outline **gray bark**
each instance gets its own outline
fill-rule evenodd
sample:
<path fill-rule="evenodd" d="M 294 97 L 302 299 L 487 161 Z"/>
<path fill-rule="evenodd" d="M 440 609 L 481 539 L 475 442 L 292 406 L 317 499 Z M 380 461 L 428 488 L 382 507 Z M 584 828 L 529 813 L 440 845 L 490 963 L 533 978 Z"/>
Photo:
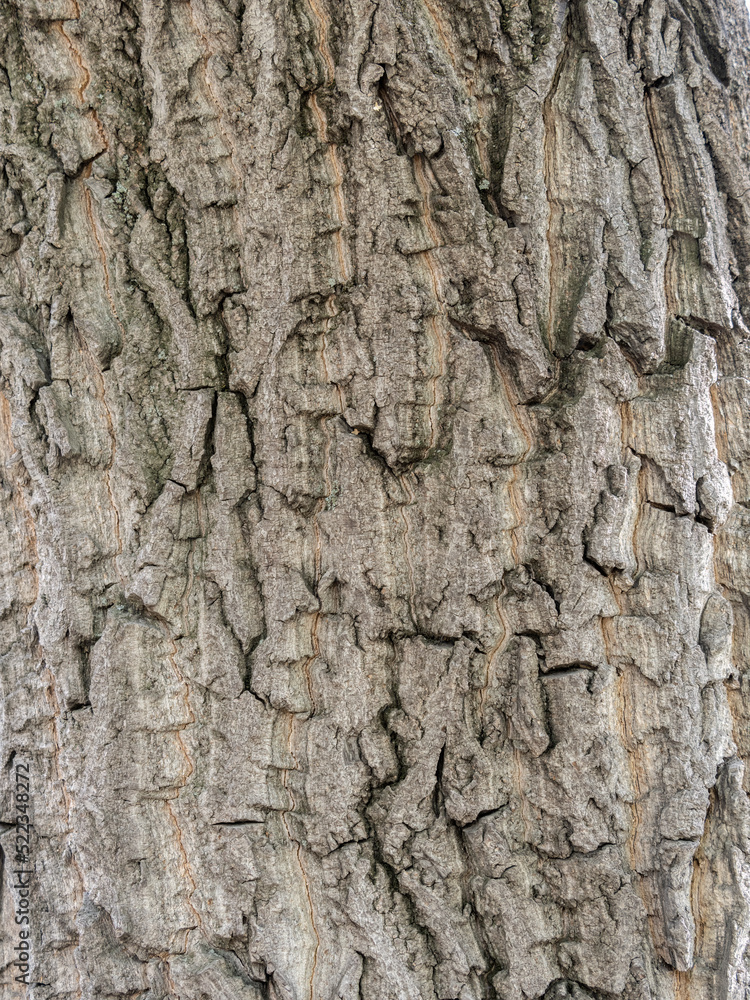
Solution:
<path fill-rule="evenodd" d="M 750 998 L 750 395 L 750 27 L 738 0 L 64 0 L 0 0 L 0 410 L 1 954 L 3 997 L 180 1000 L 715 1000 Z"/>

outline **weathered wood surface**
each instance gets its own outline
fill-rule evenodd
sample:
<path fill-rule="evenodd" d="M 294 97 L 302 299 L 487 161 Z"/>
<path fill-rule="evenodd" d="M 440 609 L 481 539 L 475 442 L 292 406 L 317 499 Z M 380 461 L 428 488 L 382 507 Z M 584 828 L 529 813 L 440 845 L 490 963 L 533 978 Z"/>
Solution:
<path fill-rule="evenodd" d="M 32 792 L 31 997 L 167 1000 L 583 1000 L 746 1000 L 750 995 L 750 781 L 744 767 L 750 748 L 750 28 L 741 0 L 146 0 L 3 0 L 0 4 L 0 366 L 0 608 L 3 1000 L 17 994 L 16 763 L 29 762 Z"/>

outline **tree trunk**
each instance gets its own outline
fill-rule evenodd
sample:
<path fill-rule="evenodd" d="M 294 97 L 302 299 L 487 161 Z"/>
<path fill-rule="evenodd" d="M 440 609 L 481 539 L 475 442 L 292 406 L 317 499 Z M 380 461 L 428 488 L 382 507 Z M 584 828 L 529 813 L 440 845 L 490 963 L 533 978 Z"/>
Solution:
<path fill-rule="evenodd" d="M 750 215 L 750 27 L 738 0 L 62 0 L 1 0 L 1 547 L 2 997 L 176 1000 L 605 1000 L 747 1000 L 750 991 L 750 431 Z"/>

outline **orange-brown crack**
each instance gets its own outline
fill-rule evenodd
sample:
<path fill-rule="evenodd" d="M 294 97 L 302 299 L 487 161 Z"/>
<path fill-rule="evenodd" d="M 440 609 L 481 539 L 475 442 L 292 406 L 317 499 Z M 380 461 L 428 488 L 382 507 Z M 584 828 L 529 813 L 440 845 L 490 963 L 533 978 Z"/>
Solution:
<path fill-rule="evenodd" d="M 407 570 L 409 581 L 409 596 L 408 603 L 410 612 L 415 625 L 417 624 L 417 618 L 415 610 L 415 580 L 411 546 L 409 540 L 409 521 L 406 512 L 406 508 L 413 505 L 415 501 L 414 492 L 407 480 L 408 473 L 404 473 L 399 477 L 402 486 L 409 499 L 407 504 L 402 504 L 399 509 L 404 525 L 403 537 Z"/>
<path fill-rule="evenodd" d="M 60 723 L 62 712 L 54 675 L 47 665 L 45 695 L 53 714 L 52 727 L 52 736 L 55 749 L 55 768 L 65 804 L 68 833 L 68 838 L 72 836 L 73 825 L 72 820 L 73 800 L 62 772 L 60 761 L 62 752 L 58 728 Z M 28 606 L 29 615 L 39 595 L 38 551 L 35 525 L 24 499 L 21 483 L 13 475 L 13 503 L 23 516 L 25 540 L 32 556 L 31 568 L 35 584 L 34 595 Z M 9 460 L 15 453 L 11 432 L 12 420 L 10 405 L 4 394 L 0 393 L 0 451 L 5 469 L 13 468 Z M 75 851 L 71 850 L 71 860 L 78 876 L 78 888 L 75 901 L 79 909 L 83 899 L 83 875 L 75 855 Z M 78 965 L 74 961 L 77 978 L 77 998 L 82 997 L 82 982 Z M 40 662 L 44 663 L 43 650 L 39 649 Z"/>
<path fill-rule="evenodd" d="M 637 509 L 632 534 L 632 545 L 634 556 L 636 560 L 636 572 L 640 571 L 641 565 L 638 543 L 638 534 L 643 511 L 646 504 L 645 492 L 643 482 L 645 474 L 645 470 L 642 461 L 638 471 L 636 484 L 638 497 Z M 632 426 L 632 409 L 628 401 L 624 401 L 619 404 L 620 415 L 621 438 L 623 450 L 623 457 L 630 448 L 629 442 L 633 439 Z"/>
<path fill-rule="evenodd" d="M 315 940 L 309 988 L 309 1000 L 313 1000 L 320 939 L 315 920 L 315 912 L 308 878 L 302 856 L 302 844 L 294 837 L 288 818 L 290 813 L 295 811 L 297 803 L 289 781 L 290 772 L 300 770 L 298 757 L 295 752 L 295 713 L 288 710 L 285 714 L 288 720 L 287 750 L 293 766 L 282 768 L 282 786 L 288 795 L 289 807 L 280 811 L 280 817 L 290 844 L 294 846 L 296 863 L 299 870 L 308 906 L 310 924 Z M 321 577 L 322 541 L 318 518 L 331 491 L 330 468 L 329 470 L 331 440 L 326 418 L 323 418 L 326 442 L 323 472 L 325 496 L 319 500 L 313 519 L 313 528 L 315 536 L 314 563 L 314 574 L 316 589 Z M 320 656 L 320 645 L 318 631 L 322 613 L 318 610 L 312 615 L 311 630 L 312 655 L 308 656 L 303 664 L 311 715 L 315 713 L 315 703 L 311 672 L 312 663 Z M 331 320 L 336 314 L 334 296 L 330 296 L 325 306 L 329 314 L 324 325 L 321 352 L 322 369 L 326 381 L 330 381 L 325 353 L 326 343 L 325 334 Z"/>
<path fill-rule="evenodd" d="M 116 438 L 112 416 L 106 398 L 106 388 L 103 376 L 88 349 L 83 342 L 83 338 L 79 337 L 82 350 L 89 358 L 89 368 L 98 386 L 100 400 L 104 408 L 112 449 L 111 459 L 105 470 L 105 482 L 113 513 L 117 551 L 115 555 L 115 569 L 123 582 L 116 559 L 123 552 L 123 543 L 120 531 L 120 515 L 111 486 L 111 471 L 114 465 L 116 452 Z M 126 330 L 119 317 L 111 290 L 111 285 L 106 253 L 100 234 L 94 210 L 90 191 L 84 182 L 83 188 L 85 209 L 103 269 L 105 290 L 112 314 L 119 328 L 124 342 L 126 338 Z M 90 163 L 84 170 L 82 176 L 84 180 L 90 176 L 91 168 Z"/>
<path fill-rule="evenodd" d="M 440 326 L 447 327 L 446 309 L 442 287 L 441 277 L 433 257 L 432 249 L 426 249 L 418 255 L 426 266 L 438 313 L 429 317 L 429 324 L 435 349 L 437 369 L 431 380 L 432 401 L 428 411 L 430 430 L 429 451 L 434 447 L 437 435 L 438 384 L 440 379 L 446 375 L 445 362 L 447 329 L 441 330 Z M 436 247 L 441 245 L 437 228 L 433 219 L 430 206 L 430 187 L 425 174 L 422 157 L 418 155 L 413 158 L 415 181 L 422 197 L 423 211 L 423 220 L 432 241 Z"/>
<path fill-rule="evenodd" d="M 120 515 L 111 486 L 111 471 L 114 465 L 116 453 L 116 438 L 112 416 L 106 397 L 106 387 L 103 376 L 83 336 L 77 330 L 77 339 L 81 356 L 85 359 L 92 378 L 96 385 L 99 399 L 104 409 L 111 445 L 111 457 L 105 469 L 104 480 L 114 518 L 114 530 L 117 546 L 114 562 L 115 568 L 121 582 L 125 582 L 117 564 L 117 558 L 123 551 L 123 543 L 120 530 Z M 113 313 L 124 335 L 124 329 L 118 319 L 109 292 L 108 272 L 105 261 L 104 249 L 98 237 L 96 225 L 90 199 L 90 193 L 84 184 L 84 202 L 91 225 L 93 234 L 103 260 L 106 287 Z"/>
<path fill-rule="evenodd" d="M 623 460 L 630 447 L 629 442 L 631 438 L 631 415 L 629 401 L 622 401 L 618 403 L 620 419 L 620 432 Z"/>
<path fill-rule="evenodd" d="M 514 764 L 513 773 L 516 789 L 518 796 L 520 813 L 524 831 L 524 839 L 527 844 L 532 844 L 532 833 L 529 819 L 526 808 L 527 800 L 524 794 L 524 782 L 521 751 L 518 747 L 514 747 L 513 752 L 513 756 Z"/>
<path fill-rule="evenodd" d="M 670 203 L 666 181 L 669 175 L 668 165 L 670 161 L 670 157 L 662 142 L 662 130 L 656 118 L 656 113 L 653 106 L 655 98 L 647 87 L 645 93 L 645 101 L 646 119 L 656 158 L 665 206 L 667 227 L 673 214 L 673 207 Z M 674 255 L 672 239 L 668 239 L 666 257 L 664 267 L 664 286 L 665 296 L 668 312 L 673 316 L 680 315 L 681 311 L 673 280 L 673 261 Z"/>
<path fill-rule="evenodd" d="M 515 524 L 510 532 L 511 553 L 515 565 L 520 565 L 520 561 L 517 530 L 523 523 L 521 508 L 516 493 L 519 474 L 519 464 L 511 466 L 511 476 L 508 486 L 508 496 L 511 508 L 513 512 Z"/>
<path fill-rule="evenodd" d="M 340 411 L 343 416 L 346 408 L 342 391 L 338 382 L 332 382 L 330 376 L 326 356 L 326 352 L 328 345 L 327 334 L 333 319 L 339 313 L 336 304 L 336 295 L 331 295 L 326 302 L 326 310 L 328 314 L 324 322 L 323 326 L 321 342 L 321 359 L 324 376 L 327 383 L 335 385 L 339 401 Z"/>
<path fill-rule="evenodd" d="M 637 483 L 638 503 L 635 521 L 634 522 L 632 536 L 632 545 L 637 567 L 637 572 L 640 571 L 642 563 L 640 549 L 638 542 L 638 535 L 641 527 L 642 515 L 647 503 L 645 495 L 644 479 L 645 475 L 645 471 L 642 464 L 637 474 Z"/>
<path fill-rule="evenodd" d="M 188 856 L 183 843 L 181 828 L 169 799 L 164 798 L 164 803 L 167 813 L 172 823 L 178 848 L 182 859 L 183 875 L 189 884 L 190 888 L 185 900 L 196 921 L 196 926 L 205 934 L 200 915 L 192 901 L 192 897 L 195 893 L 197 888 L 195 880 L 190 867 Z M 186 928 L 181 950 L 182 954 L 186 952 L 190 933 L 193 928 Z"/>
<path fill-rule="evenodd" d="M 318 4 L 315 0 L 308 0 L 309 6 L 317 22 L 318 48 L 326 67 L 326 84 L 332 84 L 335 80 L 335 67 L 328 43 L 328 35 L 330 24 L 329 18 L 323 7 Z"/>
<path fill-rule="evenodd" d="M 111 289 L 111 284 L 106 252 L 100 233 L 93 207 L 90 189 L 83 183 L 85 209 L 103 269 L 105 291 L 112 314 L 124 340 L 126 336 L 126 331 L 117 311 Z M 91 176 L 91 164 L 87 164 L 81 175 L 84 181 Z"/>
<path fill-rule="evenodd" d="M 731 681 L 725 681 L 724 684 L 730 716 L 732 721 L 733 739 L 736 746 L 737 754 L 746 766 L 743 778 L 743 787 L 750 796 L 750 725 L 748 725 L 748 706 L 742 690 L 736 687 L 730 686 Z"/>
<path fill-rule="evenodd" d="M 514 421 L 525 442 L 525 448 L 523 453 L 511 467 L 511 474 L 508 486 L 508 498 L 514 515 L 515 525 L 510 531 L 511 551 L 515 565 L 519 565 L 521 560 L 519 556 L 517 531 L 524 523 L 522 505 L 518 495 L 518 486 L 521 469 L 533 449 L 533 435 L 529 425 L 527 412 L 519 405 L 515 392 L 505 370 L 497 345 L 492 345 L 491 351 L 495 361 L 495 367 L 503 384 L 506 399 L 513 415 Z"/>
<path fill-rule="evenodd" d="M 703 915 L 704 888 L 705 870 L 704 863 L 706 862 L 705 845 L 708 837 L 715 791 L 715 787 L 711 791 L 702 834 L 697 848 L 693 856 L 690 896 L 691 909 L 695 926 L 694 949 L 694 961 L 702 953 L 706 932 L 706 921 Z M 688 974 L 692 975 L 694 969 L 690 969 Z M 710 900 L 706 899 L 706 903 L 710 904 Z"/>
<path fill-rule="evenodd" d="M 91 82 L 91 72 L 86 64 L 80 51 L 64 28 L 64 21 L 52 21 L 52 27 L 58 31 L 65 42 L 76 68 L 76 77 L 78 81 L 74 87 L 76 98 L 79 104 L 83 105 L 87 103 L 85 93 Z M 109 145 L 102 122 L 94 108 L 88 108 L 96 126 L 100 138 L 104 146 L 108 151 Z M 80 11 L 76 2 L 76 17 L 71 20 L 80 20 Z"/>
<path fill-rule="evenodd" d="M 654 904 L 654 893 L 649 877 L 640 873 L 645 861 L 640 836 L 640 829 L 643 818 L 641 803 L 648 797 L 648 777 L 638 748 L 639 744 L 628 721 L 634 717 L 628 705 L 628 691 L 636 678 L 641 676 L 637 667 L 625 665 L 618 670 L 617 693 L 620 712 L 616 716 L 622 744 L 626 753 L 634 801 L 631 806 L 631 827 L 625 844 L 632 870 L 636 878 L 636 887 L 646 909 L 653 940 L 659 940 L 662 935 L 657 923 L 658 918 Z M 638 568 L 641 564 L 640 549 L 638 542 L 638 533 L 641 526 L 642 514 L 646 504 L 643 482 L 645 471 L 642 464 L 637 475 L 638 506 L 632 534 L 632 545 Z M 625 401 L 620 404 L 622 442 L 624 451 L 629 447 L 628 443 L 632 438 L 632 411 L 629 403 Z M 611 640 L 610 625 L 602 623 L 608 659 Z M 622 606 L 617 588 L 611 587 L 621 613 Z"/>
<path fill-rule="evenodd" d="M 218 95 L 215 91 L 209 70 L 209 64 L 212 57 L 216 54 L 210 43 L 210 39 L 200 27 L 193 11 L 192 4 L 188 1 L 187 10 L 191 21 L 204 49 L 205 54 L 202 60 L 206 92 L 215 109 L 218 127 L 228 152 L 228 157 L 237 188 L 241 190 L 243 186 L 242 173 L 236 165 L 237 151 L 231 129 L 226 128 L 224 122 L 224 110 Z"/>
<path fill-rule="evenodd" d="M 186 584 L 181 600 L 183 619 L 183 632 L 187 635 L 189 624 L 189 602 L 195 579 L 194 563 L 195 559 L 195 550 L 197 543 L 203 539 L 205 535 L 200 486 L 195 491 L 195 498 L 199 527 L 199 537 L 190 539 L 187 562 L 188 574 Z"/>
<path fill-rule="evenodd" d="M 315 940 L 309 986 L 309 1000 L 313 1000 L 320 939 L 315 920 L 315 912 L 311 894 L 309 881 L 302 857 L 302 845 L 293 835 L 287 816 L 296 809 L 296 801 L 289 783 L 290 770 L 300 771 L 299 762 L 294 747 L 295 714 L 289 711 L 288 753 L 293 763 L 293 768 L 283 768 L 282 784 L 289 798 L 289 808 L 281 811 L 280 816 L 290 843 L 295 846 L 295 855 L 308 905 L 310 924 Z M 330 472 L 331 435 L 327 420 L 324 416 L 323 424 L 326 441 L 324 452 L 323 473 L 325 494 L 318 503 L 313 519 L 313 528 L 315 536 L 314 566 L 315 591 L 321 579 L 322 539 L 318 518 L 325 506 L 327 497 L 331 495 L 332 486 Z M 318 610 L 312 615 L 311 630 L 312 654 L 305 659 L 303 666 L 311 715 L 315 714 L 316 709 L 311 670 L 312 664 L 320 657 L 320 643 L 318 633 L 322 613 Z M 321 353 L 324 376 L 328 382 L 329 378 L 325 354 L 325 331 L 330 320 L 336 313 L 332 311 L 324 329 Z M 333 310 L 332 296 L 327 304 Z"/>
<path fill-rule="evenodd" d="M 556 290 L 555 278 L 558 271 L 558 266 L 553 248 L 555 244 L 554 230 L 561 215 L 561 208 L 556 198 L 552 194 L 552 186 L 554 175 L 554 157 L 550 148 L 554 131 L 554 122 L 548 101 L 545 101 L 543 108 L 544 133 L 543 148 L 544 179 L 548 209 L 548 220 L 546 236 L 547 249 L 549 257 L 548 287 L 548 327 L 547 334 L 549 351 L 554 352 L 555 348 L 555 323 L 554 310 Z"/>
<path fill-rule="evenodd" d="M 714 434 L 718 457 L 726 465 L 730 454 L 729 442 L 728 425 L 726 415 L 722 409 L 721 402 L 718 396 L 718 387 L 717 383 L 713 383 L 709 389 L 713 413 L 714 429 Z"/>
<path fill-rule="evenodd" d="M 554 307 L 556 291 L 555 279 L 558 273 L 564 271 L 562 262 L 557 262 L 554 247 L 553 230 L 562 213 L 562 209 L 559 199 L 553 196 L 552 187 L 556 176 L 553 146 L 555 138 L 555 123 L 552 102 L 557 91 L 564 66 L 567 52 L 567 41 L 564 40 L 559 52 L 557 57 L 555 70 L 549 92 L 542 105 L 543 134 L 542 139 L 543 178 L 548 211 L 546 238 L 547 250 L 549 258 L 548 289 L 548 324 L 547 335 L 549 352 L 555 353 L 555 325 Z M 569 28 L 569 19 L 567 17 L 563 31 L 564 39 Z"/>
<path fill-rule="evenodd" d="M 175 641 L 163 625 L 163 632 L 171 647 L 168 659 L 173 672 L 183 689 L 185 705 L 187 712 L 187 722 L 175 728 L 175 737 L 182 753 L 187 769 L 183 777 L 181 785 L 176 788 L 176 798 L 179 798 L 179 791 L 186 786 L 194 771 L 194 765 L 182 736 L 182 730 L 195 723 L 196 718 L 190 700 L 190 685 L 177 663 L 178 648 Z M 183 841 L 181 828 L 169 798 L 164 798 L 164 805 L 173 824 L 179 851 L 183 862 L 183 874 L 191 889 L 186 897 L 186 903 L 196 919 L 196 925 L 205 935 L 200 914 L 192 902 L 197 886 Z M 183 953 L 186 949 L 191 928 L 186 928 Z"/>
<path fill-rule="evenodd" d="M 327 124 L 323 113 L 317 101 L 315 93 L 310 96 L 309 104 L 315 118 L 319 141 L 326 145 L 326 152 L 334 182 L 331 189 L 336 211 L 339 228 L 333 233 L 342 283 L 346 283 L 350 279 L 352 271 L 348 248 L 344 235 L 343 230 L 347 223 L 347 216 L 343 193 L 343 174 L 336 145 L 328 139 Z"/>
<path fill-rule="evenodd" d="M 316 588 L 321 578 L 322 541 L 319 523 L 319 515 L 326 507 L 332 494 L 333 485 L 330 472 L 331 446 L 332 442 L 328 416 L 324 415 L 321 419 L 321 425 L 325 439 L 323 467 L 324 492 L 317 504 L 313 519 L 313 523 L 315 535 L 314 574 Z M 335 302 L 335 296 L 330 296 L 326 303 L 327 318 L 324 322 L 321 337 L 321 361 L 325 382 L 332 385 L 326 358 L 327 339 L 326 334 L 333 318 L 337 313 Z M 344 409 L 340 387 L 336 385 L 340 405 L 342 413 Z M 310 663 L 316 657 L 312 656 Z"/>
<path fill-rule="evenodd" d="M 612 618 L 599 617 L 599 622 L 605 653 L 605 662 L 609 664 L 613 663 L 613 651 L 616 645 L 614 636 L 612 632 Z M 612 583 L 611 588 L 614 600 L 618 608 L 618 616 L 623 614 L 623 595 L 621 589 Z"/>
<path fill-rule="evenodd" d="M 730 680 L 725 680 L 724 684 L 730 716 L 732 720 L 733 737 L 738 754 L 745 764 L 745 773 L 742 785 L 746 791 L 750 790 L 750 762 L 747 755 L 750 750 L 750 733 L 746 724 L 744 699 L 741 690 L 730 686 Z M 718 394 L 718 387 L 715 383 L 710 386 L 710 395 L 713 413 L 715 438 L 718 457 L 726 465 L 730 456 L 729 441 L 729 425 Z M 718 570 L 718 561 L 717 534 L 711 534 L 712 556 L 714 579 L 717 586 L 728 600 L 729 595 L 721 573 Z M 734 646 L 734 628 L 732 642 Z"/>
<path fill-rule="evenodd" d="M 449 30 L 445 24 L 438 11 L 436 4 L 430 0 L 423 0 L 424 5 L 435 27 L 442 46 L 447 54 L 454 69 L 458 67 L 458 61 L 449 37 Z"/>
<path fill-rule="evenodd" d="M 75 90 L 78 101 L 81 103 L 85 103 L 85 92 L 91 81 L 91 75 L 89 70 L 85 63 L 79 50 L 63 27 L 64 21 L 56 21 L 52 23 L 53 28 L 57 29 L 64 41 L 76 66 L 76 76 L 80 82 L 76 83 Z"/>
<path fill-rule="evenodd" d="M 622 744 L 626 752 L 634 800 L 631 806 L 632 821 L 627 841 L 627 850 L 632 869 L 635 873 L 639 873 L 641 861 L 638 835 L 642 817 L 640 804 L 644 795 L 643 784 L 645 777 L 644 770 L 637 749 L 637 744 L 629 724 L 628 688 L 632 668 L 624 667 L 618 675 L 617 684 L 617 693 L 619 712 L 617 718 Z"/>
<path fill-rule="evenodd" d="M 352 268 L 347 245 L 342 230 L 347 226 L 347 214 L 343 194 L 343 171 L 340 163 L 336 144 L 329 140 L 326 120 L 318 104 L 316 94 L 310 95 L 309 104 L 316 121 L 319 141 L 327 146 L 327 155 L 334 182 L 332 192 L 340 228 L 333 234 L 343 284 L 351 278 Z M 308 0 L 309 7 L 315 19 L 318 48 L 326 68 L 324 85 L 329 86 L 335 83 L 335 66 L 328 42 L 330 22 L 324 7 L 314 0 Z"/>
<path fill-rule="evenodd" d="M 26 528 L 24 534 L 31 558 L 29 563 L 34 580 L 34 595 L 29 604 L 28 614 L 34 606 L 39 594 L 39 574 L 38 570 L 39 558 L 35 525 L 25 500 L 22 485 L 17 476 L 12 475 L 13 485 L 13 504 L 20 513 Z M 12 412 L 6 396 L 0 391 L 0 453 L 3 459 L 3 466 L 6 471 L 6 477 L 15 464 L 11 461 L 16 452 L 12 438 Z"/>
<path fill-rule="evenodd" d="M 289 768 L 284 768 L 282 784 L 288 795 L 290 804 L 289 809 L 282 810 L 280 815 L 290 843 L 294 845 L 297 864 L 300 872 L 308 905 L 311 928 L 315 938 L 315 942 L 309 988 L 309 1000 L 314 1000 L 314 982 L 317 966 L 318 953 L 320 946 L 320 939 L 315 920 L 315 913 L 308 878 L 301 856 L 302 844 L 293 837 L 288 821 L 288 814 L 296 809 L 296 802 L 293 792 L 288 783 Z M 294 750 L 294 731 L 295 715 L 288 712 L 289 722 L 288 751 L 294 765 L 291 770 L 299 770 L 299 762 Z"/>
<path fill-rule="evenodd" d="M 729 710 L 732 721 L 733 737 L 738 754 L 745 764 L 745 773 L 743 785 L 746 791 L 750 791 L 750 734 L 745 716 L 745 705 L 742 691 L 731 686 L 729 681 L 724 682 Z M 719 459 L 726 464 L 729 458 L 729 429 L 727 417 L 722 408 L 716 382 L 709 387 L 713 412 L 716 446 Z M 729 598 L 726 585 L 722 581 L 722 574 L 718 572 L 717 562 L 718 558 L 716 534 L 711 534 L 714 579 L 724 596 Z"/>
<path fill-rule="evenodd" d="M 55 751 L 54 759 L 55 769 L 65 805 L 68 832 L 67 839 L 71 842 L 73 829 L 72 813 L 74 808 L 74 802 L 61 768 L 62 749 L 59 734 L 59 727 L 62 714 L 62 710 L 57 690 L 56 681 L 52 671 L 47 665 L 46 670 L 47 685 L 45 689 L 45 695 L 53 712 L 52 729 L 52 734 Z M 84 890 L 84 877 L 76 856 L 75 849 L 71 843 L 70 855 L 71 861 L 77 875 L 78 883 L 74 903 L 76 907 L 76 911 L 80 911 L 83 902 Z M 77 996 L 78 1000 L 82 997 L 82 979 L 78 964 L 74 961 L 77 979 Z"/>
<path fill-rule="evenodd" d="M 171 1000 L 179 1000 L 180 995 L 179 994 L 171 973 L 171 969 L 169 960 L 170 956 L 168 952 L 159 952 L 157 956 L 163 960 L 165 977 L 172 993 L 172 997 Z"/>
<path fill-rule="evenodd" d="M 317 503 L 317 508 L 313 517 L 313 522 L 315 534 L 314 570 L 316 589 L 321 577 L 322 541 L 318 517 L 325 508 L 329 498 L 332 494 L 332 484 L 330 473 L 331 436 L 328 424 L 328 418 L 324 416 L 322 422 L 325 439 L 323 466 L 324 494 Z"/>
<path fill-rule="evenodd" d="M 313 519 L 315 538 L 314 565 L 314 575 L 316 590 L 322 575 L 322 539 L 319 522 L 319 516 L 326 507 L 328 500 L 333 495 L 333 484 L 330 471 L 331 450 L 332 440 L 328 417 L 324 416 L 321 420 L 325 438 L 323 469 L 324 495 L 318 502 Z M 337 314 L 335 295 L 331 295 L 326 303 L 327 318 L 324 322 L 321 340 L 321 360 L 324 378 L 328 384 L 332 384 L 326 358 L 327 339 L 326 334 L 333 319 Z M 313 654 L 305 662 L 304 666 L 312 715 L 315 707 L 310 670 L 311 664 L 319 657 L 319 645 L 317 631 L 321 614 L 318 610 L 313 617 L 311 637 L 313 645 Z M 335 383 L 342 415 L 345 408 L 341 387 Z"/>
<path fill-rule="evenodd" d="M 629 723 L 632 713 L 628 705 L 628 686 L 632 683 L 635 667 L 624 667 L 618 675 L 617 684 L 617 697 L 619 711 L 614 714 L 620 733 L 620 738 L 626 753 L 633 797 L 631 808 L 631 825 L 626 842 L 626 850 L 635 879 L 637 891 L 646 911 L 652 939 L 657 941 L 662 937 L 654 904 L 654 891 L 648 875 L 643 875 L 640 870 L 643 866 L 642 849 L 640 838 L 640 829 L 643 817 L 641 804 L 648 794 L 648 779 L 637 749 L 638 745 Z"/>
<path fill-rule="evenodd" d="M 732 720 L 733 737 L 739 757 L 745 762 L 746 770 L 743 785 L 748 788 L 748 769 L 747 751 L 750 744 L 750 735 L 745 734 L 747 729 L 742 716 L 743 700 L 741 691 L 733 689 L 726 680 L 724 684 L 730 716 Z M 716 383 L 710 385 L 710 395 L 712 407 L 715 439 L 718 457 L 726 465 L 730 452 L 727 420 L 721 406 Z M 730 596 L 724 583 L 718 565 L 719 554 L 716 534 L 710 534 L 714 581 L 726 598 Z M 734 633 L 731 641 L 734 643 Z"/>
<path fill-rule="evenodd" d="M 500 597 L 494 598 L 494 606 L 495 612 L 500 628 L 500 632 L 499 637 L 486 656 L 486 663 L 485 682 L 480 694 L 479 711 L 482 727 L 483 721 L 484 708 L 490 684 L 493 664 L 496 656 L 505 643 L 510 633 L 508 626 L 502 611 Z"/>
<path fill-rule="evenodd" d="M 690 987 L 692 976 L 692 969 L 686 972 L 676 971 L 674 973 L 675 989 L 674 1000 L 691 1000 L 691 992 Z"/>

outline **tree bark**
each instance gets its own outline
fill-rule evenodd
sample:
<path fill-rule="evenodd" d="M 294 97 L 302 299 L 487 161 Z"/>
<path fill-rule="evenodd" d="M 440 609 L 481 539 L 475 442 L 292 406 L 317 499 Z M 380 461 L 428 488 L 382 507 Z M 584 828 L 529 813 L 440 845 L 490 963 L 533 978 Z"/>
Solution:
<path fill-rule="evenodd" d="M 750 27 L 738 0 L 11 0 L 0 0 L 1 254 L 0 715 L 3 997 L 177 1000 L 746 1000 L 750 995 L 750 340 Z"/>

